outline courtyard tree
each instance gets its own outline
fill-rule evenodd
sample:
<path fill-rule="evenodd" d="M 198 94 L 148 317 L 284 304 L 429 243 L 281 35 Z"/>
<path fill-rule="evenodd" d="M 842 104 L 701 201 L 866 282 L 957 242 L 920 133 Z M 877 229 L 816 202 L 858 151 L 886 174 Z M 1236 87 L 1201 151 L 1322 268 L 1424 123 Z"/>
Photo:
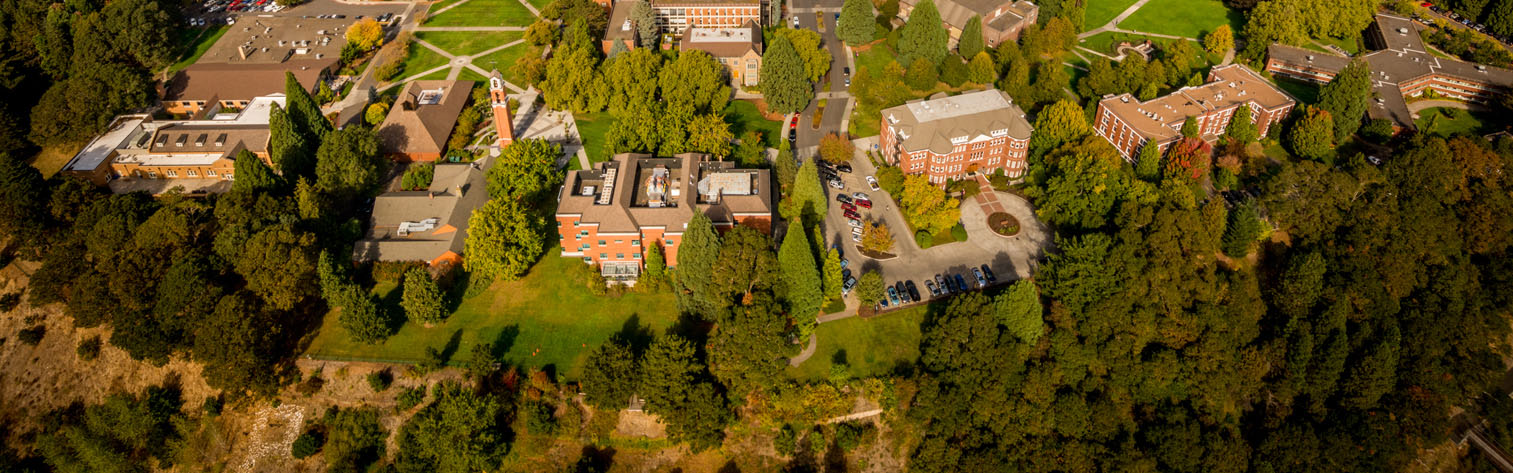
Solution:
<path fill-rule="evenodd" d="M 786 114 L 799 112 L 805 108 L 813 97 L 814 92 L 805 70 L 803 60 L 786 37 L 780 35 L 771 39 L 763 56 L 759 87 L 769 105 L 774 112 Z"/>
<path fill-rule="evenodd" d="M 1306 106 L 1292 125 L 1287 137 L 1287 142 L 1293 153 L 1303 158 L 1327 163 L 1333 160 L 1334 148 L 1334 123 L 1331 113 L 1319 107 Z"/>
<path fill-rule="evenodd" d="M 1206 34 L 1203 38 L 1203 44 L 1207 53 L 1215 55 L 1222 55 L 1234 47 L 1234 38 L 1232 28 L 1227 24 L 1223 24 Z"/>
<path fill-rule="evenodd" d="M 936 62 L 932 62 L 924 58 L 916 58 L 909 65 L 904 77 L 904 81 L 912 90 L 923 92 L 933 89 L 939 81 L 939 71 Z"/>
<path fill-rule="evenodd" d="M 986 85 L 993 84 L 997 79 L 997 67 L 994 63 L 992 58 L 986 51 L 982 51 L 973 56 L 968 66 L 968 80 L 973 83 Z"/>
<path fill-rule="evenodd" d="M 958 44 L 958 51 L 959 55 L 965 58 L 973 58 L 979 53 L 985 51 L 985 45 L 982 27 L 982 19 L 980 15 L 973 15 L 962 30 Z"/>
<path fill-rule="evenodd" d="M 1200 132 L 1198 124 L 1195 117 L 1189 115 L 1184 121 L 1181 127 L 1181 135 L 1186 138 L 1193 139 L 1200 137 Z"/>
<path fill-rule="evenodd" d="M 713 269 L 720 250 L 720 241 L 709 218 L 701 212 L 694 212 L 677 250 L 677 262 L 673 275 L 679 308 L 682 312 L 699 314 L 706 317 L 712 317 L 718 306 L 717 299 L 710 286 L 713 275 Z"/>
<path fill-rule="evenodd" d="M 894 244 L 894 240 L 891 232 L 885 223 L 868 221 L 864 224 L 861 245 L 864 250 L 874 253 L 887 253 L 891 251 Z"/>
<path fill-rule="evenodd" d="M 841 164 L 850 161 L 853 157 L 855 147 L 852 142 L 834 133 L 830 133 L 822 138 L 819 145 L 819 153 L 821 158 L 830 163 L 835 164 Z"/>
<path fill-rule="evenodd" d="M 501 423 L 510 407 L 489 394 L 476 392 L 455 382 L 444 382 L 434 387 L 435 400 L 406 421 L 399 430 L 397 443 L 399 450 L 394 461 L 398 471 L 468 472 L 489 470 L 497 467 L 506 449 L 507 426 Z"/>
<path fill-rule="evenodd" d="M 716 157 L 722 159 L 729 155 L 731 151 L 731 142 L 734 138 L 729 125 L 720 114 L 708 113 L 695 116 L 689 123 L 687 129 L 689 134 L 688 147 L 691 151 L 711 154 Z"/>
<path fill-rule="evenodd" d="M 898 62 L 902 64 L 912 64 L 918 59 L 923 59 L 932 65 L 939 65 L 948 53 L 948 34 L 944 27 L 940 14 L 933 0 L 922 0 L 915 5 L 902 29 L 897 47 L 898 53 Z"/>
<path fill-rule="evenodd" d="M 708 355 L 711 373 L 737 398 L 756 389 L 769 387 L 782 378 L 782 372 L 787 366 L 786 356 L 793 346 L 787 338 L 787 319 L 783 316 L 781 307 L 768 296 L 760 296 L 750 305 L 731 306 L 711 337 Z"/>
<path fill-rule="evenodd" d="M 490 198 L 511 200 L 527 205 L 552 197 L 556 186 L 563 178 L 563 172 L 557 167 L 557 161 L 563 154 L 560 146 L 543 139 L 521 139 L 502 149 L 498 164 L 489 169 L 486 185 Z"/>
<path fill-rule="evenodd" d="M 905 176 L 903 192 L 898 197 L 900 209 L 905 219 L 918 231 L 926 231 L 933 235 L 947 231 L 960 220 L 959 200 L 947 196 L 944 190 L 928 181 L 926 177 L 917 174 Z"/>
<path fill-rule="evenodd" d="M 1031 138 L 1029 146 L 1030 152 L 1034 155 L 1042 154 L 1063 144 L 1080 138 L 1087 135 L 1092 131 L 1080 106 L 1073 102 L 1066 100 L 1062 100 L 1049 105 L 1037 115 L 1034 125 L 1035 132 Z"/>
<path fill-rule="evenodd" d="M 1359 128 L 1371 100 L 1372 88 L 1369 65 L 1363 59 L 1354 59 L 1329 82 L 1320 89 L 1318 107 L 1328 112 L 1333 120 L 1333 140 L 1337 143 L 1344 143 Z"/>
<path fill-rule="evenodd" d="M 378 159 L 378 140 L 372 129 L 363 127 L 348 127 L 328 134 L 316 153 L 316 187 L 324 193 L 343 199 L 353 199 L 365 196 L 377 190 L 381 183 L 387 163 Z"/>
<path fill-rule="evenodd" d="M 440 322 L 446 316 L 442 291 L 427 269 L 416 265 L 406 272 L 403 279 L 403 289 L 401 306 L 410 320 L 427 326 Z"/>
<path fill-rule="evenodd" d="M 1259 137 L 1259 133 L 1253 117 L 1254 116 L 1248 104 L 1242 104 L 1233 112 L 1232 117 L 1226 127 L 1225 135 L 1232 143 L 1243 144 L 1247 144 L 1255 141 Z"/>
<path fill-rule="evenodd" d="M 534 211 L 511 200 L 495 199 L 474 210 L 469 220 L 467 236 L 464 242 L 464 264 L 467 270 L 485 278 L 513 280 L 524 274 L 545 249 L 541 232 L 545 225 L 543 219 Z"/>
<path fill-rule="evenodd" d="M 812 83 L 820 81 L 829 70 L 833 59 L 828 49 L 824 48 L 819 33 L 809 29 L 801 29 L 781 28 L 776 30 L 775 35 L 785 37 L 802 60 L 808 81 Z"/>
<path fill-rule="evenodd" d="M 858 46 L 872 41 L 876 30 L 876 24 L 874 20 L 874 9 L 871 0 L 845 0 L 838 23 L 836 35 L 840 39 L 853 46 Z"/>
<path fill-rule="evenodd" d="M 1161 176 L 1161 151 L 1155 140 L 1149 140 L 1139 148 L 1135 168 L 1135 175 L 1140 179 L 1151 182 L 1158 181 Z"/>
<path fill-rule="evenodd" d="M 375 48 L 381 44 L 384 36 L 383 29 L 374 18 L 366 18 L 368 19 L 359 20 L 352 24 L 346 31 L 345 36 L 348 43 L 364 51 Z"/>

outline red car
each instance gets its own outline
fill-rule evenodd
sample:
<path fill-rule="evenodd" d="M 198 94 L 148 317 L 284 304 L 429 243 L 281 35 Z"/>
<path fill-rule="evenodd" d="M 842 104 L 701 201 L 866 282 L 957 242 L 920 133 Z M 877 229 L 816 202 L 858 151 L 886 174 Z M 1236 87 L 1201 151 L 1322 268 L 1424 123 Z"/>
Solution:
<path fill-rule="evenodd" d="M 855 212 L 857 209 L 856 205 L 850 203 L 842 202 L 841 206 L 845 211 Z"/>
<path fill-rule="evenodd" d="M 871 200 L 859 199 L 854 200 L 856 206 L 864 208 L 870 209 L 872 208 L 872 204 Z"/>
<path fill-rule="evenodd" d="M 847 218 L 860 220 L 860 215 L 854 211 L 850 210 L 845 210 L 843 214 Z"/>

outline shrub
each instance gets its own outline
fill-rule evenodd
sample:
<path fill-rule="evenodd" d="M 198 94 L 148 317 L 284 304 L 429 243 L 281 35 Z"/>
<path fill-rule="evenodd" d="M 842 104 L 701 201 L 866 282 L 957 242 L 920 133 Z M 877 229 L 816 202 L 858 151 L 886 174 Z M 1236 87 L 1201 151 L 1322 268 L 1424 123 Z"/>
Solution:
<path fill-rule="evenodd" d="M 102 342 L 99 336 L 94 336 L 81 341 L 77 349 L 77 354 L 80 360 L 85 361 L 93 361 L 99 356 L 102 346 Z"/>
<path fill-rule="evenodd" d="M 950 233 L 955 241 L 967 241 L 968 237 L 967 232 L 962 224 L 958 223 L 950 229 Z"/>
<path fill-rule="evenodd" d="M 296 459 L 303 459 L 319 452 L 324 443 L 324 436 L 314 429 L 303 433 L 292 443 L 291 454 Z"/>
<path fill-rule="evenodd" d="M 366 380 L 375 393 L 380 393 L 388 389 L 394 379 L 388 368 L 380 371 L 376 371 L 367 375 Z"/>
<path fill-rule="evenodd" d="M 538 401 L 529 403 L 525 410 L 527 426 L 530 433 L 537 435 L 549 435 L 555 432 L 558 426 L 554 414 L 554 408 L 551 404 L 541 401 Z"/>
<path fill-rule="evenodd" d="M 324 380 L 320 375 L 320 371 L 311 374 L 311 376 L 297 387 L 297 391 L 301 394 L 307 397 L 319 392 L 324 387 Z"/>
<path fill-rule="evenodd" d="M 21 298 L 21 293 L 17 292 L 18 293 L 12 293 L 0 295 L 0 312 L 9 312 L 19 305 Z"/>
<path fill-rule="evenodd" d="M 886 166 L 881 168 L 877 171 L 876 178 L 878 180 L 879 186 L 882 190 L 892 195 L 896 195 L 902 191 L 903 187 L 904 177 L 902 171 L 893 166 Z"/>
<path fill-rule="evenodd" d="M 866 424 L 851 422 L 846 422 L 835 425 L 835 444 L 845 451 L 850 451 L 858 447 L 862 443 L 864 435 L 872 428 L 872 424 Z"/>
<path fill-rule="evenodd" d="M 431 184 L 434 177 L 434 163 L 416 163 L 411 165 L 404 173 L 401 184 L 402 190 L 426 190 Z"/>
<path fill-rule="evenodd" d="M 217 416 L 222 412 L 224 405 L 224 400 L 218 395 L 216 396 L 210 396 L 206 397 L 202 404 L 202 411 L 208 416 L 213 417 Z"/>
<path fill-rule="evenodd" d="M 419 386 L 406 389 L 399 394 L 397 398 L 397 407 L 401 410 L 408 410 L 422 403 L 426 396 L 426 390 L 425 386 Z"/>
<path fill-rule="evenodd" d="M 18 339 L 23 343 L 32 346 L 38 345 L 44 337 L 46 332 L 45 326 L 41 325 L 36 325 L 29 328 L 21 330 L 18 335 Z"/>
<path fill-rule="evenodd" d="M 1393 136 L 1393 132 L 1392 121 L 1385 119 L 1372 119 L 1366 125 L 1361 128 L 1360 132 L 1368 139 L 1374 142 L 1381 143 L 1385 142 Z"/>
<path fill-rule="evenodd" d="M 374 262 L 371 270 L 372 278 L 376 281 L 396 281 L 411 268 L 416 267 L 422 267 L 424 263 L 417 261 L 410 261 L 388 262 L 381 261 Z"/>
<path fill-rule="evenodd" d="M 778 432 L 774 440 L 774 447 L 778 454 L 786 456 L 793 454 L 796 446 L 796 433 L 791 425 L 785 424 Z"/>
<path fill-rule="evenodd" d="M 915 239 L 918 246 L 922 249 L 927 249 L 931 247 L 933 242 L 933 237 L 926 231 L 921 230 L 915 233 Z"/>

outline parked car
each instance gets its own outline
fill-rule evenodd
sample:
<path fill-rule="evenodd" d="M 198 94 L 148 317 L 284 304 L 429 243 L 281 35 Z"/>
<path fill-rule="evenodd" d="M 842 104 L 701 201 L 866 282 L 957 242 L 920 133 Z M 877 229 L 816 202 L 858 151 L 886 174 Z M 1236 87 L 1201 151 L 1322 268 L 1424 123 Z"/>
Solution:
<path fill-rule="evenodd" d="M 857 279 L 853 277 L 845 277 L 843 285 L 843 296 L 848 294 L 855 286 L 857 282 Z"/>
<path fill-rule="evenodd" d="M 967 291 L 967 286 L 964 279 L 962 275 L 958 274 L 954 275 L 954 284 L 959 290 L 963 292 Z"/>
<path fill-rule="evenodd" d="M 843 163 L 835 167 L 837 171 L 844 173 L 851 173 L 853 170 L 852 166 L 848 163 Z"/>
<path fill-rule="evenodd" d="M 925 284 L 927 289 L 932 297 L 938 297 L 942 295 L 942 292 L 933 280 L 926 280 Z"/>
<path fill-rule="evenodd" d="M 850 72 L 850 69 L 848 65 L 847 67 L 843 67 L 843 75 L 849 76 Z"/>
<path fill-rule="evenodd" d="M 843 210 L 843 216 L 850 219 L 859 219 L 862 217 L 858 213 L 853 210 Z"/>
<path fill-rule="evenodd" d="M 917 288 L 916 284 L 911 280 L 907 280 L 909 281 L 905 281 L 905 286 L 909 293 L 910 297 L 913 301 L 918 302 L 922 300 L 920 293 Z"/>
<path fill-rule="evenodd" d="M 866 177 L 866 181 L 871 189 L 873 191 L 877 191 L 881 189 L 875 177 L 870 175 Z"/>
<path fill-rule="evenodd" d="M 853 204 L 853 198 L 846 194 L 837 194 L 835 199 L 839 202 L 843 204 Z"/>
<path fill-rule="evenodd" d="M 977 284 L 977 288 L 986 288 L 987 282 L 982 272 L 977 268 L 973 268 L 972 272 Z"/>
<path fill-rule="evenodd" d="M 936 274 L 934 278 L 934 282 L 943 294 L 950 294 L 950 287 L 946 284 L 946 280 L 940 274 Z"/>
<path fill-rule="evenodd" d="M 888 287 L 887 290 L 888 297 L 888 301 L 893 305 L 901 305 L 899 293 L 894 287 Z"/>
<path fill-rule="evenodd" d="M 853 212 L 857 212 L 857 207 L 853 203 L 847 202 L 842 202 L 840 206 L 843 210 Z"/>
<path fill-rule="evenodd" d="M 987 280 L 991 284 L 996 282 L 996 278 L 994 274 L 990 268 L 987 264 L 983 264 L 980 269 L 981 269 Z"/>
<path fill-rule="evenodd" d="M 841 180 L 837 179 L 829 179 L 829 185 L 833 188 L 842 190 L 845 188 L 844 184 Z"/>
<path fill-rule="evenodd" d="M 854 204 L 860 207 L 870 209 L 873 207 L 872 202 L 868 199 L 855 199 Z"/>
<path fill-rule="evenodd" d="M 862 239 L 862 233 L 860 228 L 853 227 L 852 240 L 854 242 L 860 243 Z"/>
<path fill-rule="evenodd" d="M 853 227 L 856 228 L 861 228 L 862 224 L 860 220 L 858 219 L 850 219 L 848 223 Z"/>
<path fill-rule="evenodd" d="M 905 303 L 911 302 L 911 299 L 909 298 L 905 284 L 903 281 L 896 281 L 893 287 L 899 294 L 901 302 L 902 301 Z"/>

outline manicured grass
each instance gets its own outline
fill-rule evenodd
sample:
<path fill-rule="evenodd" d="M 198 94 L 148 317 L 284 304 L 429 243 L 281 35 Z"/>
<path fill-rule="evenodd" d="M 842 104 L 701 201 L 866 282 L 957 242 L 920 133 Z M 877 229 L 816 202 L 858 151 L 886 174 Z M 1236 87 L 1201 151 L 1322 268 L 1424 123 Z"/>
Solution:
<path fill-rule="evenodd" d="M 180 30 L 176 39 L 176 46 L 184 54 L 180 60 L 168 67 L 167 72 L 170 76 L 195 62 L 220 38 L 230 29 L 229 25 L 221 25 L 208 28 L 187 28 Z"/>
<path fill-rule="evenodd" d="M 585 152 L 591 163 L 608 161 L 610 157 L 604 147 L 605 138 L 611 127 L 614 119 L 606 111 L 581 114 L 574 114 L 578 133 L 583 143 Z"/>
<path fill-rule="evenodd" d="M 832 365 L 841 362 L 849 366 L 848 373 L 854 377 L 866 377 L 888 374 L 901 364 L 913 364 L 917 359 L 921 325 L 929 306 L 922 305 L 870 318 L 851 317 L 819 325 L 815 332 L 818 339 L 815 354 L 799 366 L 786 368 L 791 378 L 808 381 L 829 379 Z"/>
<path fill-rule="evenodd" d="M 450 73 L 450 69 L 443 69 L 437 71 L 418 78 L 415 80 L 445 80 Z"/>
<path fill-rule="evenodd" d="M 543 9 L 553 1 L 551 0 L 528 0 L 528 3 L 535 7 L 538 11 Z"/>
<path fill-rule="evenodd" d="M 1112 20 L 1126 9 L 1139 0 L 1091 0 L 1086 7 L 1084 20 L 1085 28 L 1089 30 L 1095 29 L 1100 27 Z"/>
<path fill-rule="evenodd" d="M 1314 104 L 1318 102 L 1318 97 L 1320 84 L 1311 82 L 1279 77 L 1274 77 L 1274 82 L 1283 90 L 1304 104 Z"/>
<path fill-rule="evenodd" d="M 417 43 L 411 43 L 408 56 L 404 59 L 403 72 L 400 73 L 399 78 L 407 78 L 425 72 L 429 70 L 448 63 L 447 59 L 434 51 Z"/>
<path fill-rule="evenodd" d="M 424 40 L 454 55 L 475 55 L 492 48 L 518 40 L 523 37 L 523 32 L 476 32 L 472 31 L 462 32 L 443 32 L 429 31 L 416 33 L 416 37 Z"/>
<path fill-rule="evenodd" d="M 38 153 L 32 157 L 31 164 L 45 177 L 50 177 L 58 172 L 86 145 L 87 141 L 54 144 L 42 147 Z"/>
<path fill-rule="evenodd" d="M 464 68 L 459 76 L 458 80 L 468 80 L 482 83 L 487 81 L 488 79 L 482 75 L 471 69 Z"/>
<path fill-rule="evenodd" d="M 1360 52 L 1360 37 L 1358 35 L 1350 37 L 1338 38 L 1330 37 L 1314 38 L 1314 41 L 1327 45 L 1332 45 L 1341 48 L 1347 53 L 1353 55 Z"/>
<path fill-rule="evenodd" d="M 1415 120 L 1415 124 L 1421 132 L 1448 137 L 1460 134 L 1483 134 L 1497 131 L 1507 124 L 1507 119 L 1498 116 L 1494 113 L 1483 111 L 1470 111 L 1448 108 L 1430 108 L 1418 112 L 1419 118 Z"/>
<path fill-rule="evenodd" d="M 1229 24 L 1234 31 L 1240 31 L 1244 22 L 1242 14 L 1225 6 L 1221 0 L 1152 0 L 1118 26 L 1122 29 L 1143 32 L 1181 36 L 1195 39 L 1223 24 Z"/>
<path fill-rule="evenodd" d="M 760 114 L 755 104 L 749 101 L 739 100 L 732 100 L 724 110 L 725 119 L 731 126 L 731 133 L 738 138 L 748 131 L 756 131 L 762 134 L 764 143 L 770 147 L 777 147 L 782 137 L 782 123 L 778 121 L 768 120 Z"/>
<path fill-rule="evenodd" d="M 660 333 L 678 318 L 674 295 L 668 294 L 647 295 L 631 293 L 617 298 L 594 295 L 570 276 L 581 259 L 559 257 L 560 248 L 553 246 L 522 280 L 496 283 L 482 294 L 463 300 L 457 309 L 442 324 L 429 328 L 407 322 L 396 335 L 377 345 L 367 345 L 353 342 L 339 324 L 335 313 L 329 314 L 306 353 L 316 357 L 355 358 L 395 361 L 415 361 L 423 358 L 428 347 L 450 355 L 451 364 L 460 364 L 468 361 L 472 347 L 480 342 L 493 343 L 496 355 L 506 362 L 531 367 L 554 366 L 558 372 L 573 378 L 589 352 L 634 322 L 640 330 Z M 376 289 L 392 292 L 396 290 L 391 282 Z M 397 295 L 389 295 L 389 300 L 397 300 Z"/>
<path fill-rule="evenodd" d="M 425 26 L 527 26 L 535 20 L 535 16 L 522 4 L 516 0 L 469 0 L 469 1 L 425 20 Z"/>
<path fill-rule="evenodd" d="M 474 58 L 471 62 L 476 66 L 487 71 L 497 69 L 503 74 L 506 80 L 522 88 L 526 88 L 528 86 L 520 76 L 514 72 L 513 67 L 518 60 L 533 51 L 539 52 L 539 50 L 525 43 L 520 43 L 486 55 Z"/>

